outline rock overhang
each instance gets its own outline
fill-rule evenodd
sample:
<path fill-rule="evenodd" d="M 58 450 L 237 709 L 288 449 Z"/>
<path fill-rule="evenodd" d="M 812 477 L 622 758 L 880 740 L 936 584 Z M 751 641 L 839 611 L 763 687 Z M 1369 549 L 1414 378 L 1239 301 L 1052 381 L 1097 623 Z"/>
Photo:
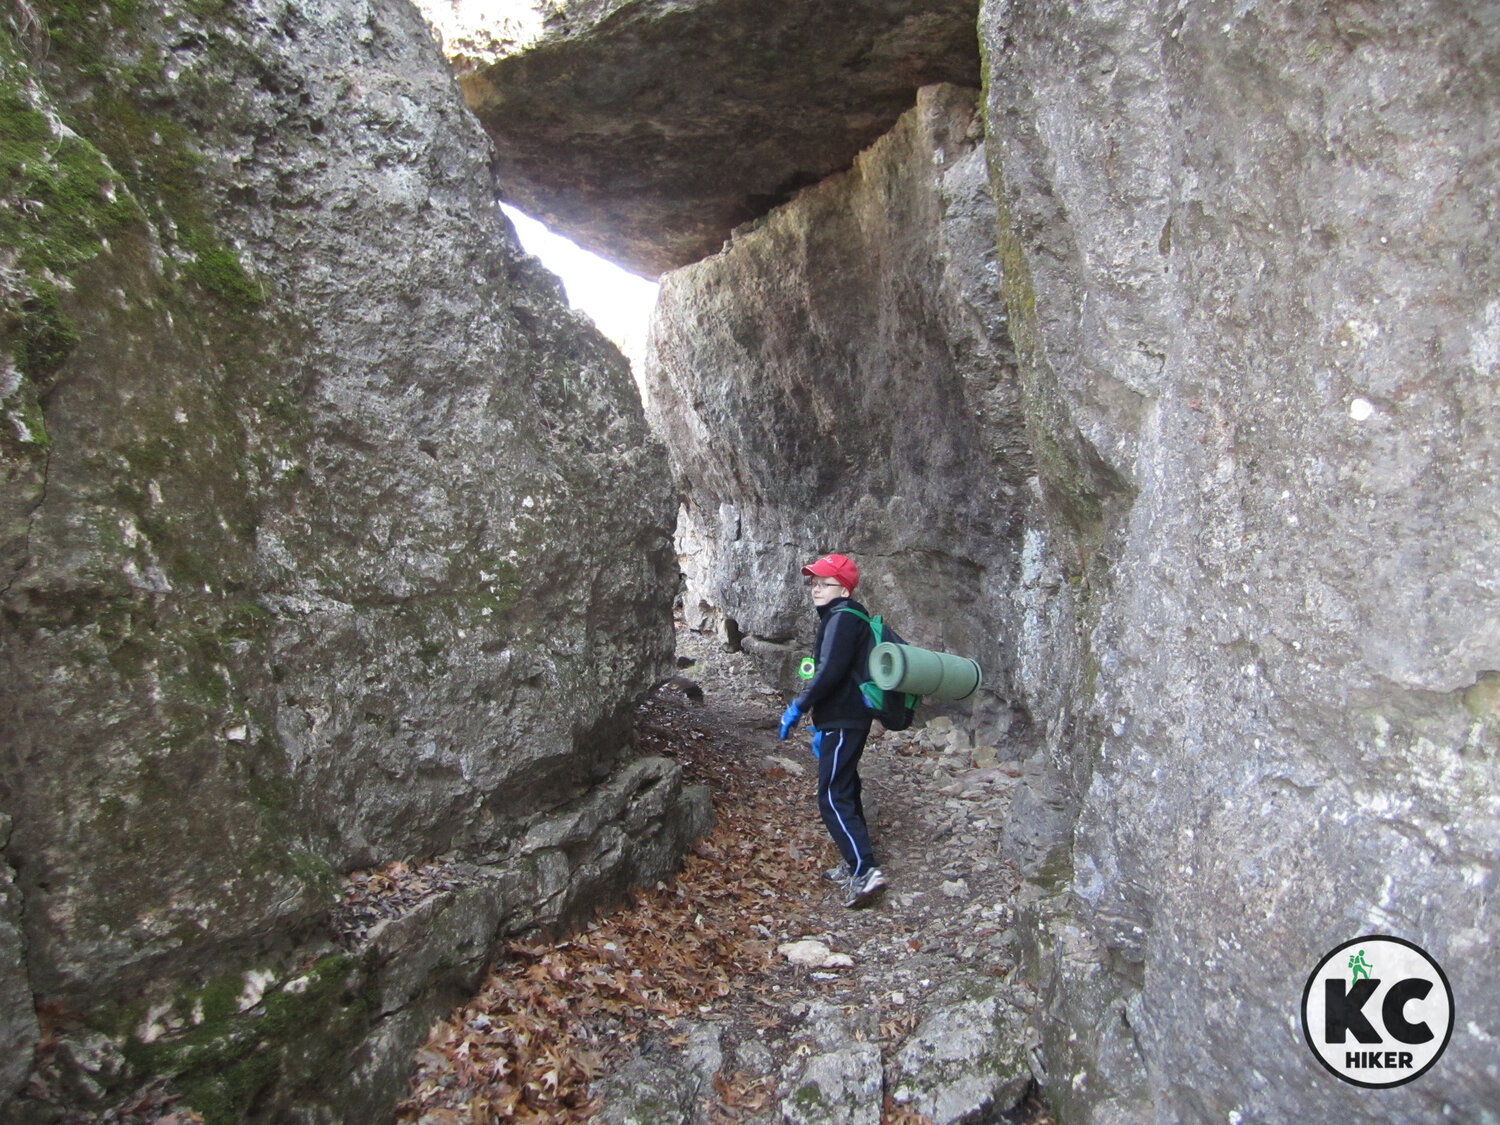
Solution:
<path fill-rule="evenodd" d="M 533 19 L 533 39 L 510 26 L 484 31 L 462 7 L 428 12 L 442 31 L 465 98 L 495 144 L 495 161 L 502 197 L 593 251 L 648 278 L 715 253 L 735 227 L 758 218 L 803 188 L 845 168 L 914 104 L 917 89 L 939 81 L 978 87 L 977 0 L 851 0 L 837 5 L 779 0 L 647 0 L 545 5 L 524 0 L 517 6 Z"/>

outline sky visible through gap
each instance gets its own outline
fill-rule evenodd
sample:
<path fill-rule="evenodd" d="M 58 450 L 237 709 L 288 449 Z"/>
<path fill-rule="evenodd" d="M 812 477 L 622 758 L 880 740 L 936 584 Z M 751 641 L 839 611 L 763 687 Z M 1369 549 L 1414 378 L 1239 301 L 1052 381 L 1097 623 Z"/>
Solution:
<path fill-rule="evenodd" d="M 605 336 L 614 342 L 630 360 L 637 382 L 642 378 L 645 340 L 650 314 L 656 299 L 658 286 L 582 248 L 506 203 L 500 206 L 514 226 L 523 248 L 562 280 L 572 307 L 588 316 Z"/>

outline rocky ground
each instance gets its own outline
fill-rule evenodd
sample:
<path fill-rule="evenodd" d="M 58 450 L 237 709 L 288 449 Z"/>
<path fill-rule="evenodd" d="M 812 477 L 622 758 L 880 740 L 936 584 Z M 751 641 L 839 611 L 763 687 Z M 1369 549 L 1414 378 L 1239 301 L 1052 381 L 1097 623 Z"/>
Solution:
<path fill-rule="evenodd" d="M 642 706 L 636 730 L 641 751 L 675 756 L 692 778 L 712 786 L 718 823 L 673 883 L 640 891 L 633 904 L 560 941 L 517 944 L 474 1001 L 437 1029 L 418 1057 L 418 1072 L 401 1120 L 426 1125 L 479 1119 L 569 1122 L 848 1125 L 1049 1121 L 1035 1084 L 1028 986 L 1018 976 L 1013 921 L 1020 880 L 998 854 L 999 829 L 1024 766 L 970 747 L 966 734 L 941 717 L 901 733 L 875 732 L 863 759 L 864 801 L 888 891 L 866 910 L 844 909 L 841 890 L 820 873 L 838 860 L 815 810 L 816 771 L 804 731 L 781 743 L 775 725 L 784 700 L 753 677 L 745 655 L 727 652 L 713 639 L 683 631 L 678 662 L 704 693 L 701 701 L 669 683 Z"/>

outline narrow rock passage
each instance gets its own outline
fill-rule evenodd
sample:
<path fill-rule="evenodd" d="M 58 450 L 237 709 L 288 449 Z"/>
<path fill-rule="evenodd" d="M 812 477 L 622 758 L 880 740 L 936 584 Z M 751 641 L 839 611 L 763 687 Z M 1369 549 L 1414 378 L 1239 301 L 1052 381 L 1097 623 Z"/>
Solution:
<path fill-rule="evenodd" d="M 864 760 L 865 802 L 888 890 L 872 908 L 845 910 L 839 889 L 820 874 L 838 860 L 814 807 L 816 775 L 805 732 L 784 744 L 775 737 L 781 698 L 757 682 L 742 655 L 725 653 L 716 641 L 682 630 L 678 650 L 687 674 L 705 690 L 700 704 L 668 684 L 640 708 L 636 735 L 641 752 L 670 755 L 713 790 L 717 823 L 672 882 L 636 891 L 631 904 L 558 942 L 516 943 L 473 1000 L 437 1027 L 417 1056 L 416 1072 L 399 1120 L 427 1125 L 464 1121 L 764 1124 L 781 1122 L 913 1125 L 928 1121 L 1049 1122 L 1032 1079 L 1028 986 L 1018 978 L 1012 923 L 1019 880 L 997 855 L 998 831 L 1022 765 L 976 763 L 965 736 L 942 719 L 903 734 L 875 733 Z"/>

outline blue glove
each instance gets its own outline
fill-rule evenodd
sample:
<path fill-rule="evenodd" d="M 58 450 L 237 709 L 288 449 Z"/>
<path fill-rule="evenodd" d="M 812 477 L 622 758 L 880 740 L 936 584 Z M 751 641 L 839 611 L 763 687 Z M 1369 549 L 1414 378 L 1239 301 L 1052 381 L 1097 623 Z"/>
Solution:
<path fill-rule="evenodd" d="M 814 758 L 821 758 L 821 746 L 825 732 L 819 729 L 815 729 L 811 741 L 811 748 Z"/>
<path fill-rule="evenodd" d="M 802 716 L 802 711 L 794 700 L 786 709 L 781 718 L 779 736 L 780 740 L 785 740 L 793 728 Z"/>

